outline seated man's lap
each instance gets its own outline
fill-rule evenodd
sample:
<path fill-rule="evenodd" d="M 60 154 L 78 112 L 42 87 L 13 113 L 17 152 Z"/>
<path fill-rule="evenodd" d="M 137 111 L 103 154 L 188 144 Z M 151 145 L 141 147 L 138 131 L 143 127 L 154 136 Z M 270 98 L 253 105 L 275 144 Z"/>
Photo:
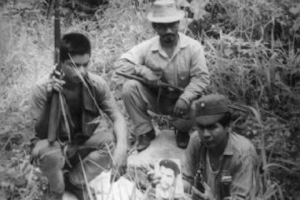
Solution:
<path fill-rule="evenodd" d="M 71 183 L 75 185 L 79 185 L 83 184 L 85 180 L 84 178 L 83 169 L 86 176 L 87 180 L 90 181 L 102 172 L 102 171 L 110 169 L 112 165 L 112 160 L 111 156 L 113 153 L 115 145 L 114 140 L 112 133 L 107 132 L 103 134 L 99 133 L 100 129 L 97 129 L 94 135 L 89 139 L 81 146 L 79 146 L 78 155 L 76 155 L 82 159 L 75 163 L 70 171 L 69 178 Z"/>
<path fill-rule="evenodd" d="M 108 170 L 110 169 L 112 165 L 112 161 L 111 154 L 107 148 L 103 149 L 98 149 L 94 151 L 91 152 L 78 163 L 71 169 L 69 175 L 69 179 L 71 183 L 77 186 L 79 186 L 85 183 L 85 175 L 88 182 L 92 180 L 97 176 L 103 171 Z"/>
<path fill-rule="evenodd" d="M 36 156 L 32 157 L 35 163 L 45 175 L 50 175 L 59 171 L 65 169 L 70 171 L 70 178 L 75 180 L 70 182 L 77 183 L 81 183 L 84 179 L 83 175 L 82 164 L 86 173 L 89 182 L 98 175 L 104 170 L 110 169 L 112 165 L 112 161 L 111 156 L 114 150 L 115 145 L 114 140 L 112 133 L 107 133 L 102 134 L 98 132 L 102 130 L 97 129 L 94 135 L 90 138 L 82 145 L 78 146 L 77 152 L 73 158 L 66 158 L 63 152 L 63 148 L 59 142 L 54 142 L 53 144 L 49 144 L 48 140 L 46 139 L 38 141 L 32 151 Z M 71 162 L 71 166 L 69 165 Z"/>

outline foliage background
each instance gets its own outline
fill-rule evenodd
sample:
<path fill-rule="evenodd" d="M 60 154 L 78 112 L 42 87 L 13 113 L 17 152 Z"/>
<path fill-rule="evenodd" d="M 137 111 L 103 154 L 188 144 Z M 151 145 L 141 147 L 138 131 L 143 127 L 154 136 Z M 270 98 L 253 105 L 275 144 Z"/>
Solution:
<path fill-rule="evenodd" d="M 300 96 L 300 58 L 299 54 L 300 36 L 300 0 L 210 0 L 196 1 L 192 0 L 188 18 L 183 21 L 182 31 L 197 39 L 204 45 L 212 82 L 207 92 L 217 92 L 227 95 L 234 106 L 244 109 L 247 113 L 234 110 L 234 130 L 252 140 L 260 154 L 263 188 L 263 199 L 297 199 L 300 195 L 300 138 L 299 134 Z M 38 199 L 45 190 L 46 181 L 29 165 L 28 145 L 29 139 L 33 134 L 33 127 L 28 110 L 30 89 L 39 78 L 53 71 L 53 17 L 47 18 L 47 1 L 43 2 L 38 0 L 9 1 L 1 0 L 0 5 L 0 100 L 0 199 Z M 62 10 L 62 33 L 76 31 L 88 35 L 93 45 L 91 70 L 105 78 L 109 83 L 121 109 L 125 113 L 120 93 L 122 81 L 114 75 L 114 63 L 121 54 L 140 42 L 153 36 L 154 32 L 145 17 L 152 5 L 149 1 L 111 0 L 100 6 L 81 7 L 84 1 L 76 1 L 63 1 L 66 3 Z M 92 7 L 92 14 L 86 16 L 86 10 L 91 11 Z"/>

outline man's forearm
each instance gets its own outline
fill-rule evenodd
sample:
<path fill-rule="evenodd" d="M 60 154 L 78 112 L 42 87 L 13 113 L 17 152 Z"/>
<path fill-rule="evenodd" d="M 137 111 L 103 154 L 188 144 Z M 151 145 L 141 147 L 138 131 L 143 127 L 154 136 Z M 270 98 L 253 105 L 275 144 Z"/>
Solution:
<path fill-rule="evenodd" d="M 116 115 L 113 127 L 113 131 L 115 135 L 117 142 L 117 146 L 120 145 L 127 147 L 127 138 L 128 134 L 127 125 L 125 120 L 123 116 L 120 113 L 116 114 Z"/>
<path fill-rule="evenodd" d="M 204 92 L 207 86 L 209 85 L 210 81 L 209 75 L 204 73 L 203 75 L 199 75 L 192 78 L 189 84 L 185 89 L 183 93 L 180 98 L 181 98 L 187 102 L 190 105 L 191 102 L 196 99 L 200 97 Z"/>
<path fill-rule="evenodd" d="M 135 75 L 136 75 L 136 66 L 135 64 L 128 61 L 124 59 L 120 60 L 119 60 L 116 65 L 117 67 L 117 71 L 128 74 Z"/>

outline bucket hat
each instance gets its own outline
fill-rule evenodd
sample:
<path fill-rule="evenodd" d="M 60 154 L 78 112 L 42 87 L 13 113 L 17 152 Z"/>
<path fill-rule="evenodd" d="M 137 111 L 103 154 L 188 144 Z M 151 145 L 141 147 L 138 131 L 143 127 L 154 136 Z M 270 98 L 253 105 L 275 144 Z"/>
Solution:
<path fill-rule="evenodd" d="M 193 103 L 192 107 L 193 117 L 195 118 L 195 122 L 198 124 L 206 125 L 213 124 L 219 121 L 224 115 L 226 113 L 230 111 L 228 104 L 228 102 L 225 96 L 217 94 L 212 94 L 210 95 L 204 96 L 194 102 Z"/>
<path fill-rule="evenodd" d="M 152 10 L 148 13 L 147 18 L 148 20 L 155 23 L 170 23 L 174 22 L 179 21 L 183 18 L 185 14 L 184 11 L 181 10 L 176 7 L 176 4 L 174 0 L 157 0 L 153 3 Z"/>

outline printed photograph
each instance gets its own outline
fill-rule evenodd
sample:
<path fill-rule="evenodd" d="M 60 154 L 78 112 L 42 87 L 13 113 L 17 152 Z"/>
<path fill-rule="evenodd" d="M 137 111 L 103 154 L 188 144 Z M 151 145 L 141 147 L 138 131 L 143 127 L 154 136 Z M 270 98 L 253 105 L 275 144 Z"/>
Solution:
<path fill-rule="evenodd" d="M 174 199 L 178 200 L 182 198 L 183 194 L 183 185 L 181 171 L 180 164 L 180 160 L 178 159 L 159 159 L 155 164 L 155 174 L 161 177 L 159 184 L 157 184 L 155 192 L 156 196 L 156 200 L 165 200 Z"/>

